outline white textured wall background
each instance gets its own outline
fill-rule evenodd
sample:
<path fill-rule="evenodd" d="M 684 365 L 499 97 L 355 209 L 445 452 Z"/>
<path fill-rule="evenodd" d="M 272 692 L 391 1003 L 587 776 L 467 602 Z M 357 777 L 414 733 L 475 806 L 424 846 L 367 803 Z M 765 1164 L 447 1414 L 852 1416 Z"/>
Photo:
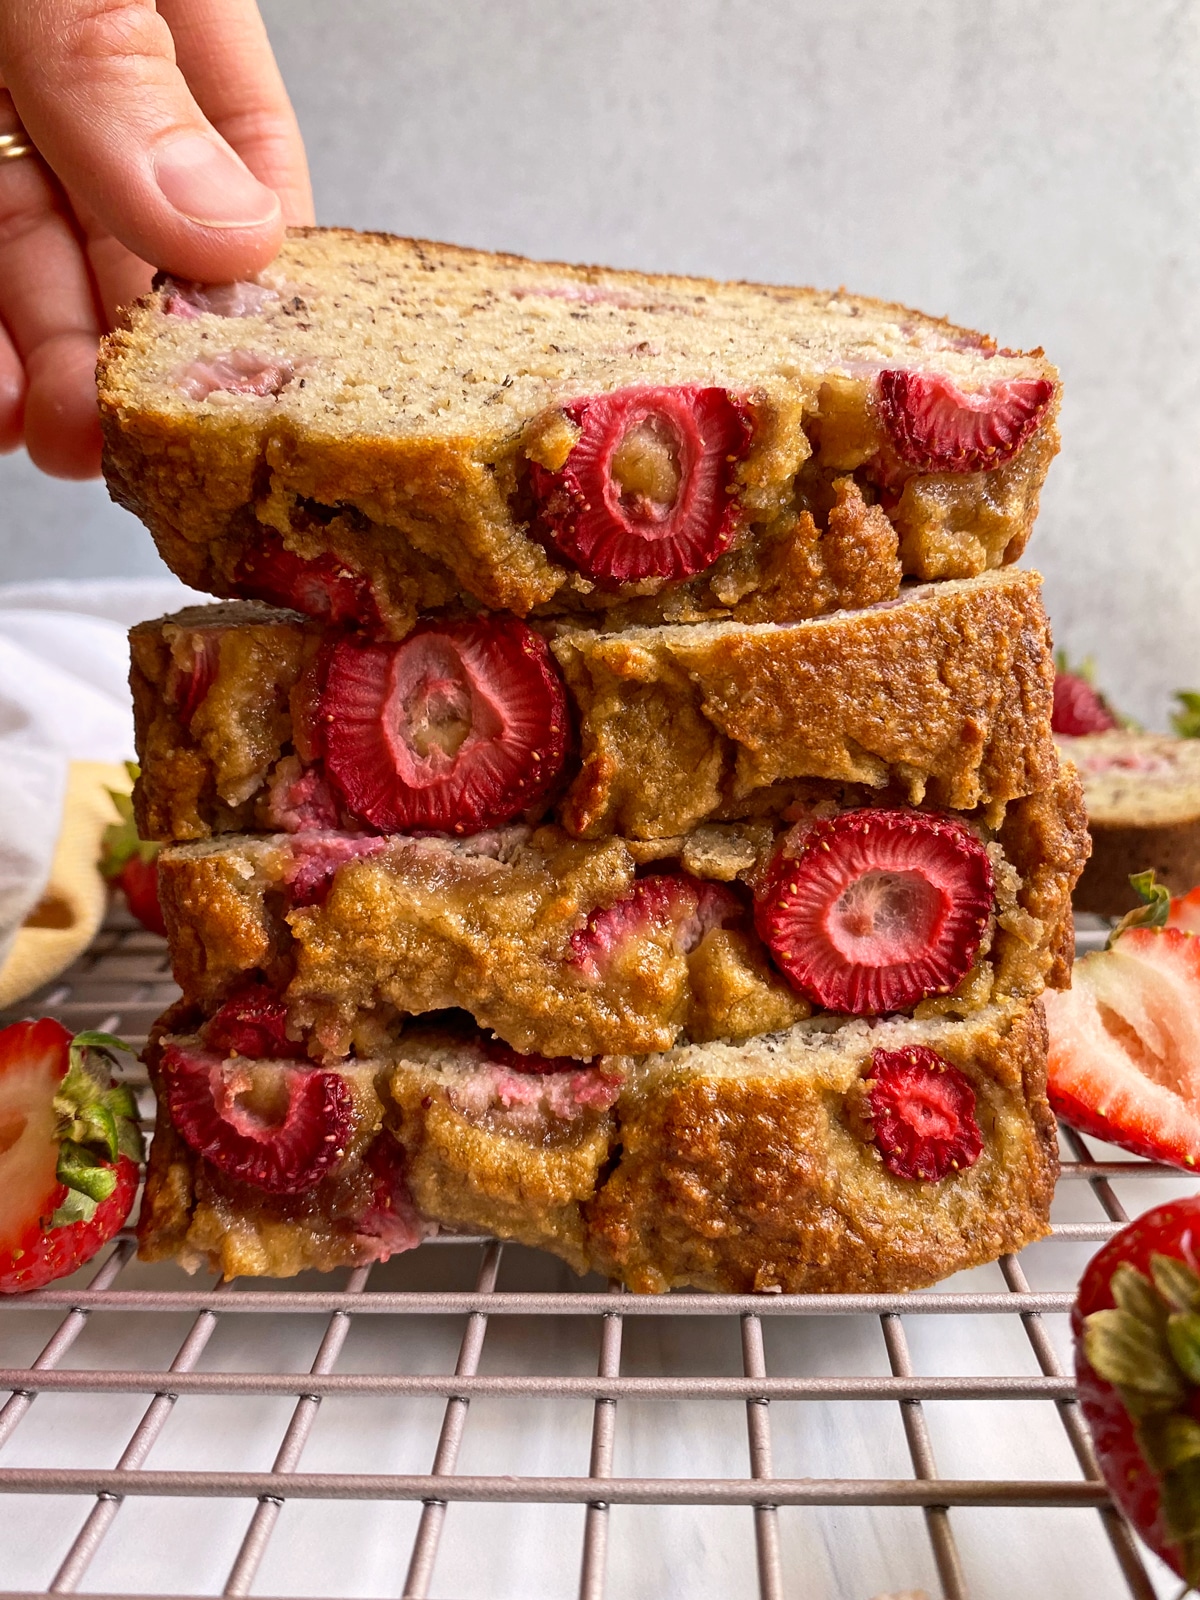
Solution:
<path fill-rule="evenodd" d="M 1064 449 L 1052 473 L 1030 557 L 1044 571 L 1058 639 L 1074 654 L 1095 653 L 1113 695 L 1147 723 L 1162 724 L 1171 688 L 1200 682 L 1200 209 L 1200 7 L 1188 0 L 838 0 L 341 0 L 262 0 L 309 143 L 320 219 L 557 257 L 718 275 L 846 285 L 943 313 L 1018 345 L 1043 344 L 1065 373 Z M 94 485 L 55 485 L 14 457 L 0 463 L 0 576 L 154 571 L 149 538 Z"/>

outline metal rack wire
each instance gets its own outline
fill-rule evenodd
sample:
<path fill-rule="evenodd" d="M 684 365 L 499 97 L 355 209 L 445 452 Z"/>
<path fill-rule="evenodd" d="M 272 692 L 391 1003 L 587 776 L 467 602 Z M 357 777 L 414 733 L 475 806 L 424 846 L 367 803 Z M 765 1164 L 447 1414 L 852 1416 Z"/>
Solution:
<path fill-rule="evenodd" d="M 901 1511 L 924 1522 L 916 1575 L 951 1600 L 1019 1591 L 994 1565 L 1018 1549 L 1029 1512 L 1053 1510 L 1069 1543 L 1086 1518 L 1108 1538 L 1101 1583 L 1090 1577 L 1087 1594 L 1152 1598 L 1174 1591 L 1113 1510 L 1097 1469 L 1067 1371 L 1064 1326 L 1081 1260 L 1136 1210 L 1158 1201 L 1171 1171 L 1143 1161 L 1098 1159 L 1082 1138 L 1064 1129 L 1063 1219 L 1046 1242 L 1001 1262 L 994 1285 L 891 1295 L 631 1296 L 489 1239 L 447 1238 L 385 1267 L 277 1284 L 197 1284 L 172 1268 L 140 1268 L 127 1234 L 72 1282 L 0 1306 L 0 1492 L 0 1583 L 3 1596 L 68 1594 L 132 1571 L 122 1591 L 177 1592 L 188 1563 L 161 1554 L 146 1568 L 118 1559 L 126 1543 L 146 1538 L 134 1510 L 197 1499 L 224 1515 L 225 1557 L 209 1561 L 204 1592 L 316 1594 L 279 1555 L 300 1550 L 312 1579 L 318 1545 L 287 1519 L 317 1502 L 412 1509 L 410 1525 L 388 1524 L 388 1572 L 375 1587 L 361 1570 L 341 1593 L 531 1595 L 529 1571 L 555 1570 L 539 1592 L 602 1596 L 699 1593 L 664 1562 L 707 1528 L 694 1520 L 682 1545 L 643 1530 L 636 1558 L 637 1518 L 617 1530 L 615 1516 L 703 1507 L 734 1513 L 748 1568 L 737 1591 L 770 1600 L 846 1593 L 850 1580 L 897 1587 L 887 1562 L 846 1567 L 859 1519 Z M 31 1007 L 74 1028 L 101 1027 L 137 1042 L 174 995 L 162 944 L 115 912 L 88 956 Z M 941 1476 L 933 1417 L 977 1404 L 1054 1407 L 1074 1470 L 1040 1476 Z M 886 1476 L 778 1472 L 780 1420 L 790 1405 L 826 1407 L 835 1441 L 863 1408 L 895 1408 L 909 1469 Z M 321 1436 L 322 1409 L 356 1400 L 378 1407 L 442 1405 L 428 1470 L 305 1470 L 316 1439 L 327 1461 L 354 1445 L 355 1427 L 344 1419 Z M 652 1413 L 651 1434 L 687 1461 L 701 1440 L 696 1418 L 744 1406 L 741 1468 L 715 1476 L 621 1470 L 623 1422 Z M 280 1439 L 270 1465 L 204 1468 L 194 1458 L 219 1457 L 235 1426 L 228 1421 L 159 1465 L 178 1406 L 200 1402 L 269 1408 L 268 1421 L 247 1421 L 253 1440 Z M 997 1318 L 1024 1331 L 1016 1372 L 928 1370 L 912 1332 L 948 1318 L 969 1337 Z M 479 1553 L 450 1561 L 447 1592 L 436 1587 L 455 1541 L 454 1515 L 464 1506 L 559 1509 L 511 1539 L 548 1538 L 546 1561 L 518 1576 L 515 1550 L 465 1527 L 456 1535 Z M 516 1470 L 533 1409 L 548 1403 L 576 1408 L 549 1455 L 581 1446 L 577 1473 Z M 77 1464 L 64 1464 L 61 1425 L 34 1442 L 32 1424 L 57 1399 L 107 1423 Z M 466 1470 L 471 1407 L 499 1405 L 505 1470 Z M 983 1507 L 1003 1518 L 985 1568 L 962 1546 L 962 1518 Z M 101 1344 L 108 1363 L 84 1367 L 91 1326 L 116 1317 L 121 1336 Z M 228 1370 L 219 1332 L 232 1329 L 236 1354 L 254 1337 L 252 1370 Z M 846 1330 L 874 1328 L 884 1360 L 858 1359 Z M 425 1334 L 457 1332 L 456 1357 L 439 1365 Z M 297 1361 L 295 1329 L 312 1330 L 319 1319 L 312 1360 Z M 737 1353 L 720 1359 L 704 1360 L 735 1329 Z M 660 1575 L 639 1586 L 638 1565 L 650 1551 Z M 37 1549 L 3 1570 L 24 1535 Z M 811 1561 L 818 1523 L 827 1564 Z M 579 1427 L 578 1407 L 590 1407 L 590 1429 Z M 1096 1216 L 1074 1217 L 1088 1196 Z M 169 1361 L 143 1357 L 174 1345 Z"/>

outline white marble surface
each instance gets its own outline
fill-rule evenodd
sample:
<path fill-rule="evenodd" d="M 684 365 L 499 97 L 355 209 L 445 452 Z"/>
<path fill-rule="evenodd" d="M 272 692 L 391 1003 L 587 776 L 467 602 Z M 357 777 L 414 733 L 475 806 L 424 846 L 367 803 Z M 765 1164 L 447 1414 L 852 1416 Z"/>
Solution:
<path fill-rule="evenodd" d="M 572 0 L 552 7 L 536 0 L 262 1 L 311 151 L 320 219 L 569 259 L 850 287 L 903 300 L 995 332 L 1006 343 L 1044 346 L 1065 374 L 1064 452 L 1053 468 L 1030 558 L 1044 570 L 1058 638 L 1075 654 L 1097 653 L 1112 693 L 1150 725 L 1164 724 L 1170 690 L 1200 678 L 1200 234 L 1200 8 L 1174 0 L 992 0 L 977 6 L 954 0 L 771 0 Z M 156 560 L 147 536 L 94 485 L 50 484 L 17 457 L 0 462 L 0 578 L 151 572 Z"/>
<path fill-rule="evenodd" d="M 1095 1512 L 978 1510 L 951 1513 L 972 1600 L 1118 1600 L 1126 1591 Z M 757 1594 L 751 1512 L 744 1509 L 615 1507 L 611 1513 L 609 1600 L 750 1600 Z M 557 1600 L 577 1592 L 582 1508 L 454 1505 L 448 1513 L 431 1594 L 437 1600 Z M 255 1584 L 256 1594 L 349 1597 L 400 1593 L 419 1512 L 415 1505 L 293 1502 L 285 1507 Z M 913 1588 L 939 1593 L 920 1512 L 784 1509 L 779 1513 L 787 1600 L 859 1600 Z M 220 1593 L 253 1509 L 247 1502 L 131 1499 L 123 1506 L 86 1577 L 86 1592 Z M 926 1404 L 938 1469 L 944 1476 L 1076 1478 L 1075 1462 L 1051 1402 L 952 1402 Z M 896 1403 L 773 1403 L 774 1470 L 781 1476 L 908 1477 L 911 1469 Z M 617 1475 L 745 1476 L 748 1464 L 744 1407 L 740 1402 L 620 1401 L 614 1470 Z M 463 1473 L 584 1474 L 592 1421 L 589 1401 L 524 1398 L 473 1401 L 458 1466 Z M 437 1399 L 326 1398 L 300 1467 L 307 1471 L 428 1472 L 443 1412 Z M 288 1399 L 184 1397 L 145 1464 L 152 1469 L 269 1470 L 291 1412 Z M 113 1466 L 145 1407 L 140 1396 L 41 1396 L 0 1456 L 3 1466 Z M 1038 1370 L 1017 1316 L 905 1317 L 905 1327 L 918 1373 L 1029 1374 Z M 878 1322 L 868 1318 L 764 1319 L 767 1371 L 772 1374 L 886 1374 L 889 1367 Z M 622 1373 L 741 1374 L 736 1318 L 626 1319 Z M 0 1587 L 39 1589 L 48 1584 L 82 1521 L 86 1502 L 64 1498 L 0 1498 Z M 600 1325 L 590 1317 L 532 1321 L 498 1316 L 491 1321 L 480 1369 L 484 1373 L 595 1373 Z M 463 1329 L 461 1318 L 357 1319 L 335 1371 L 451 1372 Z M 305 1372 L 322 1336 L 324 1318 L 231 1316 L 221 1319 L 200 1363 L 201 1370 Z M 96 1312 L 65 1364 L 75 1367 L 167 1367 L 190 1324 L 187 1316 L 135 1316 Z M 479 1249 L 438 1246 L 376 1270 L 371 1287 L 472 1288 Z M 1022 1261 L 1033 1288 L 1071 1289 L 1094 1245 L 1047 1241 L 1024 1251 Z M 0 1366 L 31 1360 L 56 1323 L 53 1316 L 0 1309 Z M 581 1282 L 550 1258 L 513 1248 L 502 1269 L 500 1288 L 573 1289 Z M 1195 1187 L 1186 1180 L 1145 1179 L 1116 1185 L 1132 1211 Z M 1085 1183 L 1061 1183 L 1054 1212 L 1059 1221 L 1099 1220 L 1101 1210 Z M 179 1286 L 176 1269 L 132 1266 L 121 1286 Z M 998 1268 L 985 1268 L 949 1281 L 947 1288 L 1004 1290 Z M 1047 1319 L 1063 1360 L 1070 1361 L 1064 1317 Z M 1164 1598 L 1179 1586 L 1148 1557 Z"/>

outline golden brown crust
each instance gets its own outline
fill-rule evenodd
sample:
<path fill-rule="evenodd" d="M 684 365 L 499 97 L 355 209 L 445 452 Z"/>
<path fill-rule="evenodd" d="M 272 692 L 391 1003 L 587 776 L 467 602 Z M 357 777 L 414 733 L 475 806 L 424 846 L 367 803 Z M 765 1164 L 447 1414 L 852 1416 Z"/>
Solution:
<path fill-rule="evenodd" d="M 1053 783 L 1058 768 L 1050 732 L 1053 670 L 1037 575 L 1009 570 L 968 582 L 922 588 L 896 604 L 784 628 L 649 629 L 617 634 L 562 630 L 552 643 L 577 705 L 585 708 L 580 727 L 582 771 L 559 809 L 564 826 L 583 837 L 613 830 L 637 838 L 682 834 L 707 817 L 751 816 L 773 787 L 801 777 L 895 786 L 909 798 L 963 810 L 1036 792 Z"/>
<path fill-rule="evenodd" d="M 683 835 L 710 817 L 729 820 L 781 813 L 793 800 L 797 781 L 815 779 L 893 787 L 908 800 L 967 810 L 1036 792 L 1055 782 L 1057 766 L 1049 728 L 1053 669 L 1037 575 L 1013 570 L 911 591 L 900 603 L 789 625 L 730 623 L 601 633 L 558 627 L 552 644 L 568 682 L 583 760 L 555 809 L 567 830 L 589 837 L 615 832 L 650 840 Z M 303 741 L 298 721 L 306 676 L 320 646 L 321 628 L 290 613 L 223 607 L 137 625 L 131 633 L 137 738 L 143 772 L 134 796 L 142 836 L 157 840 L 206 838 L 210 833 L 281 826 L 273 811 L 272 786 Z M 178 682 L 210 629 L 220 637 L 212 687 L 187 725 L 180 716 Z"/>
<path fill-rule="evenodd" d="M 1018 357 L 969 332 L 907 310 L 857 297 L 569 267 L 332 230 L 295 231 L 268 277 L 283 295 L 272 313 L 232 325 L 209 317 L 195 336 L 151 295 L 103 345 L 98 372 L 106 474 L 113 497 L 147 522 L 166 561 L 185 581 L 218 594 L 238 593 L 240 563 L 260 546 L 265 526 L 306 559 L 331 551 L 346 570 L 367 578 L 387 636 L 402 637 L 420 612 L 458 602 L 529 613 L 630 608 L 626 620 L 693 621 L 715 616 L 791 620 L 880 598 L 885 578 L 968 576 L 1016 557 L 1029 535 L 1042 479 L 1057 446 L 1053 405 L 1015 460 L 984 474 L 907 476 L 891 519 L 885 563 L 856 565 L 846 529 L 818 514 L 819 542 L 796 545 L 806 465 L 827 483 L 839 474 L 880 518 L 880 483 L 895 500 L 895 483 L 877 465 L 885 445 L 875 399 L 874 372 L 895 363 L 936 364 L 970 386 L 1000 370 L 1058 377 L 1039 352 Z M 693 580 L 601 591 L 545 547 L 532 532 L 523 488 L 527 462 L 573 392 L 677 381 L 721 383 L 743 395 L 756 421 L 753 443 L 737 474 L 744 523 L 738 546 Z M 212 355 L 246 344 L 311 364 L 308 377 L 272 402 L 185 404 L 171 381 L 171 352 Z M 414 360 L 446 377 L 450 404 L 386 404 L 362 415 L 361 395 L 388 397 L 411 383 Z M 696 318 L 720 315 L 747 331 L 747 349 L 726 369 L 710 351 L 726 346 L 719 330 L 694 353 Z M 475 325 L 493 318 L 504 361 L 485 382 L 480 352 L 464 374 Z M 438 328 L 457 294 L 470 323 L 451 317 L 466 345 L 440 348 Z M 302 317 L 287 296 L 296 282 L 308 284 Z M 439 274 L 448 299 L 433 304 L 430 276 Z M 378 278 L 396 272 L 400 294 L 383 293 Z M 391 333 L 378 333 L 376 313 L 399 321 Z M 404 329 L 426 340 L 414 359 Z M 548 272 L 566 280 L 557 288 L 537 288 Z"/>
<path fill-rule="evenodd" d="M 1069 988 L 1074 954 L 1073 895 L 1091 851 L 1082 788 L 1075 768 L 1064 762 L 1054 787 L 1009 806 L 997 839 L 1021 878 L 1017 911 L 1001 916 L 996 955 L 1001 958 L 1005 939 L 1016 938 L 1021 952 L 1039 967 L 1035 980 L 1023 990 L 1015 983 L 1009 992 L 1037 993 L 1042 984 L 1054 988 Z M 1024 918 L 1036 920 L 1041 936 L 1033 938 Z"/>
<path fill-rule="evenodd" d="M 644 1292 L 685 1285 L 730 1291 L 897 1291 L 920 1287 L 1013 1250 L 1046 1233 L 1057 1168 L 1056 1131 L 1045 1096 L 1046 1035 L 1040 1001 L 1025 1010 L 996 1013 L 948 1028 L 934 1047 L 971 1080 L 986 1148 L 975 1166 L 935 1186 L 893 1177 L 844 1112 L 845 1097 L 866 1070 L 871 1046 L 867 1038 L 812 1079 L 773 1071 L 770 1040 L 745 1046 L 736 1075 L 715 1075 L 689 1063 L 682 1051 L 636 1075 L 617 1105 L 622 1155 L 588 1213 L 588 1246 L 593 1266 Z"/>

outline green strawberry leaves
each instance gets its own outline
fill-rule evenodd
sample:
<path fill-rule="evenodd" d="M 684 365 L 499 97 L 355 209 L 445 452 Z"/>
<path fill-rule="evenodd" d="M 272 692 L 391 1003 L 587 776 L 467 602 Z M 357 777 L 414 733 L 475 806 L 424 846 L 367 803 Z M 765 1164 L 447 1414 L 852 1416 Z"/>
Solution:
<path fill-rule="evenodd" d="M 1175 733 L 1182 738 L 1200 738 L 1200 692 L 1192 690 L 1177 690 L 1174 697 L 1180 702 L 1180 709 L 1171 714 L 1171 724 Z"/>
<path fill-rule="evenodd" d="M 157 843 L 141 840 L 138 834 L 131 793 L 108 788 L 108 792 L 121 820 L 108 825 L 102 834 L 100 868 L 102 875 L 108 879 L 117 879 L 129 861 L 136 857 L 148 863 L 154 860 L 161 848 Z M 140 775 L 140 769 L 136 762 L 125 762 L 132 785 Z"/>
<path fill-rule="evenodd" d="M 1147 1463 L 1160 1477 L 1163 1518 L 1181 1553 L 1184 1574 L 1190 1585 L 1200 1585 L 1200 1416 L 1200 1275 L 1178 1258 L 1154 1253 L 1149 1277 L 1125 1262 L 1114 1271 L 1110 1286 L 1116 1307 L 1092 1313 L 1084 1321 L 1084 1352 L 1095 1372 L 1117 1390 L 1134 1424 L 1138 1445 Z"/>
<path fill-rule="evenodd" d="M 116 1052 L 128 1052 L 130 1047 L 115 1036 L 93 1031 L 76 1034 L 70 1045 L 68 1071 L 61 1082 L 53 1102 L 59 1146 L 57 1177 L 69 1192 L 51 1219 L 51 1226 L 92 1219 L 97 1206 L 111 1195 L 117 1182 L 115 1164 L 122 1155 L 138 1163 L 144 1158 L 136 1101 L 129 1086 L 111 1083 Z"/>

